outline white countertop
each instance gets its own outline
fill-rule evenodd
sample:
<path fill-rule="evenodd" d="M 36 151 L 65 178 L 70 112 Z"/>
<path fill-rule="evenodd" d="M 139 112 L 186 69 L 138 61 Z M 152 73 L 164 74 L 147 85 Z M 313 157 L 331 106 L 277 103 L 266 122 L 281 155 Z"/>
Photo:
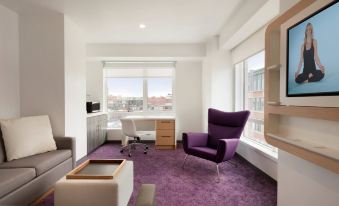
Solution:
<path fill-rule="evenodd" d="M 93 113 L 87 113 L 87 117 L 91 117 L 103 115 L 107 115 L 107 112 L 95 112 Z"/>
<path fill-rule="evenodd" d="M 175 116 L 171 116 L 167 115 L 168 116 L 154 115 L 129 115 L 131 116 L 127 116 L 120 119 L 125 119 L 142 120 L 175 120 Z"/>

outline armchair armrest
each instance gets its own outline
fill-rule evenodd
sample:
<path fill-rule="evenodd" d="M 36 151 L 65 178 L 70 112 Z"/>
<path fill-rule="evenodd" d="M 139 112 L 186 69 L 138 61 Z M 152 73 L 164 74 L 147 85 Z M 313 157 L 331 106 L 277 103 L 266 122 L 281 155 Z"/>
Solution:
<path fill-rule="evenodd" d="M 54 137 L 54 139 L 56 143 L 57 150 L 71 150 L 72 152 L 72 156 L 73 168 L 75 168 L 76 164 L 76 141 L 74 137 Z"/>
<path fill-rule="evenodd" d="M 217 163 L 218 163 L 229 160 L 230 159 L 234 156 L 239 140 L 240 139 L 220 139 L 218 143 L 217 152 L 217 160 L 216 158 Z"/>
<path fill-rule="evenodd" d="M 189 132 L 191 133 L 183 133 L 183 144 L 185 152 L 188 153 L 188 149 L 191 147 L 193 147 L 206 146 L 207 144 L 208 138 L 208 134 L 206 133 L 195 133 Z"/>

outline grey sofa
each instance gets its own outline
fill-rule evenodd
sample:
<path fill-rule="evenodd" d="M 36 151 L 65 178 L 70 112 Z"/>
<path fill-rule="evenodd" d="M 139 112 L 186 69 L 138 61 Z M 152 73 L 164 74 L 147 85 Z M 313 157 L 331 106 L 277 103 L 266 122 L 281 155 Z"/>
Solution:
<path fill-rule="evenodd" d="M 27 157 L 11 161 L 6 163 L 6 155 L 2 136 L 0 130 L 0 205 L 17 206 L 28 205 L 35 200 L 50 188 L 52 187 L 54 183 L 62 177 L 74 167 L 76 162 L 75 159 L 75 139 L 70 137 L 54 137 L 57 146 L 57 150 Z"/>

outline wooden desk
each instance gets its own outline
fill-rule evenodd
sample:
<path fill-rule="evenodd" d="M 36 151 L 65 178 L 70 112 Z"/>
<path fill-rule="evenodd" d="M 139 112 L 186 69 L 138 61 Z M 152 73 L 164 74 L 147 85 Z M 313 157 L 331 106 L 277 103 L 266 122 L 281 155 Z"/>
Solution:
<path fill-rule="evenodd" d="M 173 116 L 144 116 L 139 115 L 137 116 L 127 116 L 122 119 L 144 120 L 151 120 L 155 122 L 155 126 L 156 136 L 155 145 L 156 149 L 176 149 L 175 127 L 175 117 Z"/>

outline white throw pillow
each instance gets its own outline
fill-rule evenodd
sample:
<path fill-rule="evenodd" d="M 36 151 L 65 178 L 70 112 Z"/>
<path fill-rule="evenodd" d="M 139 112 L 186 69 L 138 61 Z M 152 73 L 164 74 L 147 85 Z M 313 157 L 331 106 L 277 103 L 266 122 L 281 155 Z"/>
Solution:
<path fill-rule="evenodd" d="M 2 131 L 7 160 L 8 161 L 46 152 L 56 150 L 56 144 L 53 138 L 52 130 L 49 118 L 48 116 L 34 116 L 32 117 L 25 117 L 16 119 L 0 120 L 1 130 Z"/>

